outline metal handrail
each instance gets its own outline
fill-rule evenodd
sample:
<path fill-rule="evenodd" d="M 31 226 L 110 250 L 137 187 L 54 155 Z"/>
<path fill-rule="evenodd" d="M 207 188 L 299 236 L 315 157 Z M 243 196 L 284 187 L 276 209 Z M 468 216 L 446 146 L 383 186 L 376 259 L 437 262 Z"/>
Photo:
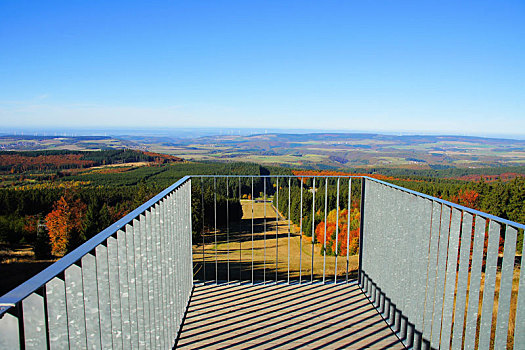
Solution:
<path fill-rule="evenodd" d="M 24 299 L 31 294 L 37 291 L 38 289 L 72 265 L 78 262 L 82 257 L 91 252 L 99 245 L 118 231 L 125 228 L 126 224 L 130 223 L 141 214 L 181 185 L 190 180 L 191 176 L 185 176 L 128 214 L 105 229 L 36 275 L 7 293 L 0 297 L 0 317 L 9 309 Z"/>
<path fill-rule="evenodd" d="M 470 208 L 448 201 L 412 190 L 380 180 L 366 176 L 362 177 L 370 180 L 395 188 L 404 192 L 412 194 L 421 197 L 455 208 L 459 210 L 468 212 L 474 215 L 476 215 L 508 225 L 517 228 L 521 229 L 525 229 L 525 224 L 518 223 L 513 221 L 509 220 L 474 209 Z"/>

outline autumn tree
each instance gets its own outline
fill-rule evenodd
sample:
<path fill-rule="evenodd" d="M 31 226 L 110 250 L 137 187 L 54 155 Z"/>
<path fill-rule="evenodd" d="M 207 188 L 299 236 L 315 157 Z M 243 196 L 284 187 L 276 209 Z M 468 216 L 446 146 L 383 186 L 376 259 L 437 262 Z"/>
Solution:
<path fill-rule="evenodd" d="M 58 201 L 54 203 L 53 210 L 46 217 L 46 224 L 51 243 L 51 251 L 53 255 L 62 256 L 69 250 L 73 249 L 85 239 L 82 234 L 82 222 L 86 208 L 85 204 L 78 199 L 74 200 L 70 200 L 70 204 L 63 195 Z"/>

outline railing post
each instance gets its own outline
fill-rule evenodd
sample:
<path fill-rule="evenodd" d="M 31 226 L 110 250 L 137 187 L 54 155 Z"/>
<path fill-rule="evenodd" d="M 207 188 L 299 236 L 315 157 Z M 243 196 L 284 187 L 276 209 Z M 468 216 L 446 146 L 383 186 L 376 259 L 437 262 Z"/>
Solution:
<path fill-rule="evenodd" d="M 360 213 L 360 220 L 359 243 L 359 255 L 358 278 L 358 282 L 361 287 L 363 286 L 363 282 L 362 277 L 363 277 L 362 268 L 363 246 L 364 223 L 365 213 L 365 177 L 361 177 L 361 190 Z M 349 192 L 351 192 L 351 184 L 349 187 Z"/>

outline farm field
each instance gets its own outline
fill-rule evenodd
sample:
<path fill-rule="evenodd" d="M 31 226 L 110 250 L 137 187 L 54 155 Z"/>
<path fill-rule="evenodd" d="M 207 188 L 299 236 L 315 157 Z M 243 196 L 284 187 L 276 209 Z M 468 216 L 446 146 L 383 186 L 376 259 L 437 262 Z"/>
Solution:
<path fill-rule="evenodd" d="M 413 135 L 393 135 L 346 133 L 285 134 L 271 133 L 273 134 L 199 136 L 183 138 L 174 136 L 153 137 L 131 136 L 54 137 L 0 136 L 0 150 L 48 150 L 67 149 L 74 150 L 121 149 L 125 148 L 155 152 L 177 156 L 190 161 L 255 162 L 260 164 L 321 169 L 343 169 L 349 167 L 373 168 L 378 166 L 410 168 L 414 169 L 469 168 L 512 165 L 516 166 L 525 165 L 525 140 L 520 140 L 459 136 Z"/>

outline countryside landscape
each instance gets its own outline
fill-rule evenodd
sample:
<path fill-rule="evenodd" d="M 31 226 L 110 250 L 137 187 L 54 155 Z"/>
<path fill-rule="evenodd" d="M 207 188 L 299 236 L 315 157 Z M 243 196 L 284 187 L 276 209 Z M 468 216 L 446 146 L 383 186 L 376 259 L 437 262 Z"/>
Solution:
<path fill-rule="evenodd" d="M 224 1 L 74 2 L 23 0 L 0 3 L 0 350 L 25 349 L 463 349 L 525 349 L 525 117 L 523 104 L 525 93 L 525 3 L 519 0 L 466 2 L 376 1 Z"/>
<path fill-rule="evenodd" d="M 267 134 L 241 137 L 222 136 L 187 139 L 112 137 L 56 137 L 0 136 L 0 179 L 2 264 L 14 271 L 27 266 L 27 273 L 13 273 L 14 283 L 1 286 L 6 291 L 27 277 L 88 239 L 184 175 L 191 174 L 286 175 L 348 175 L 365 174 L 434 196 L 518 222 L 525 222 L 525 141 L 451 136 L 408 136 L 333 134 Z M 70 232 L 57 233 L 67 238 L 59 244 L 53 241 L 52 222 L 60 219 L 61 215 L 71 221 Z M 324 220 L 322 213 L 318 212 L 316 232 L 321 232 Z M 300 219 L 296 212 L 290 222 L 297 232 Z M 352 237 L 358 237 L 358 219 L 352 226 Z M 274 200 L 274 191 L 268 184 L 268 199 Z M 305 227 L 311 227 L 311 218 L 305 214 Z M 197 222 L 195 229 L 195 239 L 201 240 Z M 351 217 L 359 216 L 357 201 Z M 332 236 L 336 226 L 329 226 L 328 238 Z M 318 198 L 317 208 L 322 208 L 324 198 Z M 245 202 L 240 216 L 248 215 Z M 239 198 L 233 188 L 228 197 Z M 305 237 L 311 241 L 311 232 L 304 230 Z M 355 186 L 355 198 L 359 197 L 359 189 Z M 273 205 L 268 211 L 268 218 L 272 216 Z M 518 246 L 524 237 L 520 231 Z M 262 194 L 260 184 L 256 193 Z M 286 214 L 285 206 L 279 212 Z"/>

